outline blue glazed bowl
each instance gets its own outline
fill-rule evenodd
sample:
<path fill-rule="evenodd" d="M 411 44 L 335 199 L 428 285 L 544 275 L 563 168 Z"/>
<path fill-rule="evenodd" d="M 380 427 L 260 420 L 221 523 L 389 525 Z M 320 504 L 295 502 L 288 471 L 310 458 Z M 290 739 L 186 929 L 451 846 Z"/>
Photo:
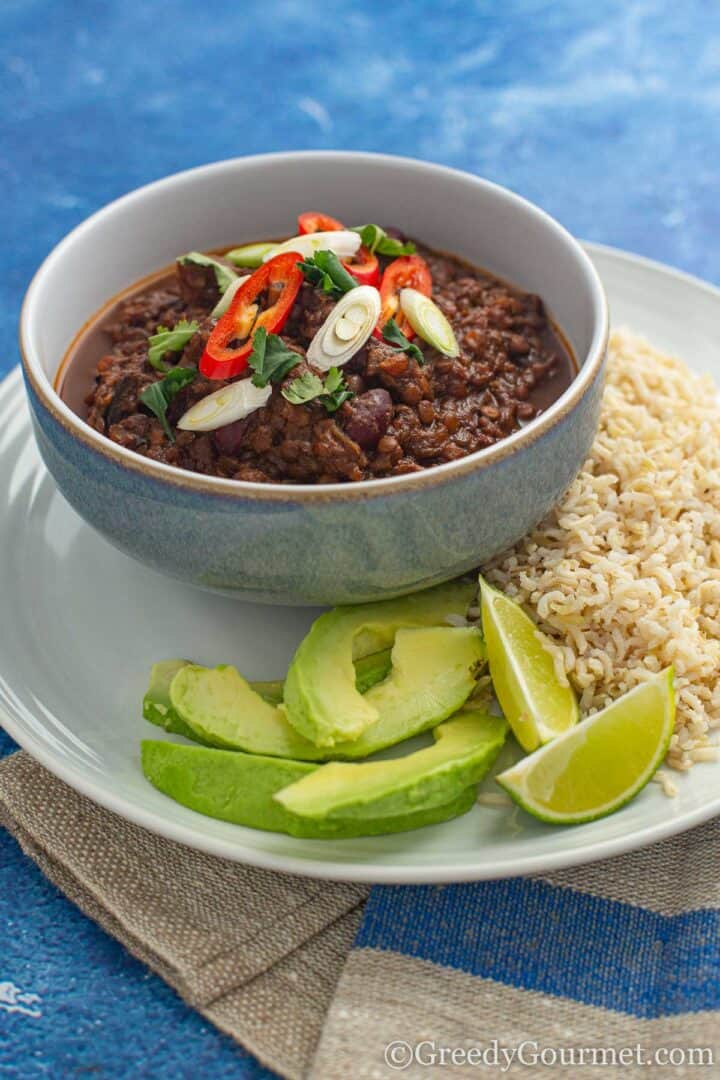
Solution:
<path fill-rule="evenodd" d="M 505 189 L 467 174 L 410 159 L 348 152 L 301 152 L 235 159 L 181 173 L 138 190 L 103 208 L 68 235 L 43 262 L 26 295 L 20 328 L 23 368 L 38 446 L 47 466 L 70 505 L 94 528 L 124 552 L 162 572 L 199 586 L 250 600 L 291 605 L 363 602 L 406 593 L 446 580 L 480 564 L 521 537 L 544 515 L 576 475 L 591 445 L 598 421 L 608 329 L 607 305 L 599 278 L 581 246 L 546 213 Z M 152 461 L 110 442 L 73 413 L 52 386 L 61 360 L 78 329 L 110 298 L 141 277 L 170 263 L 179 253 L 286 234 L 299 209 L 314 205 L 345 221 L 389 221 L 434 247 L 462 256 L 525 289 L 540 294 L 571 345 L 580 369 L 569 389 L 537 419 L 498 444 L 457 461 L 414 474 L 352 484 L 292 485 L 260 484 L 206 477 Z"/>

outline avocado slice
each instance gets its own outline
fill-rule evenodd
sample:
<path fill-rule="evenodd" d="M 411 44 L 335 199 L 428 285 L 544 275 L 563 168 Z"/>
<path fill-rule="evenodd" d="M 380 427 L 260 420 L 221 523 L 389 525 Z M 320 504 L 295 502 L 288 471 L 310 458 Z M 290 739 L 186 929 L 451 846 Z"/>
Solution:
<path fill-rule="evenodd" d="M 207 739 L 185 721 L 172 704 L 170 692 L 170 686 L 176 674 L 181 670 L 192 665 L 190 661 L 183 659 L 173 659 L 159 662 L 152 666 L 149 685 L 143 699 L 143 718 L 170 733 L 179 734 L 191 740 L 210 746 L 217 745 L 209 735 Z M 282 682 L 259 682 L 251 685 L 263 701 L 275 705 L 282 701 Z"/>
<path fill-rule="evenodd" d="M 209 668 L 188 664 L 177 671 L 170 686 L 170 699 L 173 712 L 191 733 L 191 737 L 205 745 L 269 756 L 307 761 L 322 760 L 325 754 L 292 728 L 281 709 L 263 699 L 233 666 L 225 665 Z"/>
<path fill-rule="evenodd" d="M 448 626 L 398 630 L 392 652 L 392 667 L 389 676 L 366 692 L 378 713 L 378 720 L 357 740 L 340 743 L 331 748 L 320 748 L 303 737 L 289 724 L 283 708 L 270 706 L 231 665 L 211 669 L 185 664 L 174 675 L 170 689 L 171 712 L 198 742 L 216 747 L 309 761 L 364 757 L 436 725 L 458 710 L 475 688 L 475 672 L 486 656 L 480 631 L 472 627 L 454 628 Z"/>
<path fill-rule="evenodd" d="M 387 648 L 366 656 L 360 657 L 354 661 L 355 673 L 355 685 L 358 693 L 363 694 L 372 687 L 387 677 L 392 666 L 391 649 Z"/>
<path fill-rule="evenodd" d="M 289 721 L 298 732 L 318 746 L 331 747 L 340 742 L 356 739 L 379 718 L 377 706 L 356 690 L 353 660 L 392 645 L 399 628 L 442 626 L 449 615 L 464 615 L 478 588 L 474 582 L 459 580 L 398 599 L 349 607 L 338 607 L 322 615 L 316 620 L 296 651 L 285 682 L 284 701 Z"/>
<path fill-rule="evenodd" d="M 273 706 L 281 705 L 283 698 L 283 689 L 284 683 L 280 680 L 273 680 L 271 681 L 253 681 L 249 683 L 250 687 L 267 703 Z"/>
<path fill-rule="evenodd" d="M 149 685 L 143 699 L 143 718 L 171 733 L 179 734 L 192 740 L 197 738 L 194 732 L 177 713 L 171 704 L 170 695 L 170 686 L 175 675 L 191 662 L 184 659 L 172 659 L 156 663 L 152 666 Z"/>
<path fill-rule="evenodd" d="M 458 711 L 475 689 L 477 674 L 487 658 L 481 631 L 474 627 L 436 626 L 398 630 L 392 652 L 392 667 L 389 677 L 366 692 L 365 699 L 377 711 L 377 719 L 355 740 L 336 743 L 326 756 L 331 759 L 354 759 L 363 758 L 435 726 Z"/>
<path fill-rule="evenodd" d="M 476 789 L 470 786 L 447 803 L 426 808 L 417 806 L 395 816 L 344 821 L 339 819 L 328 822 L 300 819 L 273 799 L 275 793 L 315 771 L 318 767 L 308 763 L 153 740 L 144 740 L 141 745 L 142 768 L 145 776 L 156 788 L 177 802 L 204 815 L 233 823 L 267 831 L 285 833 L 302 838 L 330 838 L 339 839 L 405 831 L 447 820 L 467 812 L 476 801 Z"/>
<path fill-rule="evenodd" d="M 145 719 L 171 733 L 176 733 L 195 741 L 204 741 L 179 715 L 173 707 L 170 698 L 170 684 L 179 670 L 192 662 L 185 659 L 172 659 L 155 663 L 151 670 L 150 682 L 143 699 L 143 715 Z M 356 685 L 359 692 L 363 693 L 386 677 L 391 667 L 391 649 L 386 649 L 360 659 L 355 663 Z M 283 681 L 255 681 L 248 684 L 265 701 L 272 705 L 279 705 L 283 699 Z M 211 740 L 205 745 L 216 745 Z"/>
<path fill-rule="evenodd" d="M 327 823 L 334 820 L 364 820 L 407 813 L 419 806 L 427 807 L 442 805 L 454 799 L 470 785 L 477 784 L 491 767 L 504 743 L 508 728 L 505 718 L 490 715 L 486 711 L 466 709 L 434 729 L 435 745 L 403 757 L 374 762 L 326 764 L 301 777 L 275 795 L 275 800 L 288 811 L 302 818 Z"/>
<path fill-rule="evenodd" d="M 355 660 L 355 684 L 359 693 L 363 694 L 371 687 L 386 677 L 391 667 L 391 649 L 384 649 L 376 653 Z M 278 705 L 282 703 L 283 697 L 284 683 L 278 680 L 265 682 L 253 681 L 249 684 L 262 697 L 271 704 Z"/>

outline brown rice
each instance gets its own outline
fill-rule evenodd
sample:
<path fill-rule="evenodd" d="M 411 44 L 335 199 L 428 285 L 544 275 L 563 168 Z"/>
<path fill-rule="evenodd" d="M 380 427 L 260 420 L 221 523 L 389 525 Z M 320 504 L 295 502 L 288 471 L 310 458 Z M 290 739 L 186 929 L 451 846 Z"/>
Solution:
<path fill-rule="evenodd" d="M 562 501 L 534 531 L 489 567 L 487 577 L 521 602 L 549 637 L 557 675 L 577 688 L 582 712 L 591 713 L 668 665 L 674 665 L 677 706 L 676 726 L 666 763 L 685 771 L 697 760 L 711 759 L 709 731 L 720 724 L 720 406 L 713 380 L 693 374 L 680 360 L 667 357 L 627 330 L 612 334 L 601 422 L 592 453 Z"/>

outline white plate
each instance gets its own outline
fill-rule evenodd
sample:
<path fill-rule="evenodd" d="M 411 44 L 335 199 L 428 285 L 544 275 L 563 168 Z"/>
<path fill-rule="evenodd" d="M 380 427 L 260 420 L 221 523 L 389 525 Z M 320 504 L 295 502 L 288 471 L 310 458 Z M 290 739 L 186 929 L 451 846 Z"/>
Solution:
<path fill-rule="evenodd" d="M 459 820 L 405 834 L 347 841 L 308 841 L 252 830 L 205 818 L 174 803 L 147 784 L 139 767 L 140 738 L 164 736 L 141 719 L 139 706 L 151 661 L 184 654 L 205 663 L 234 662 L 249 678 L 273 678 L 282 673 L 315 612 L 246 605 L 186 588 L 129 560 L 92 532 L 61 498 L 41 463 L 33 442 L 20 376 L 16 370 L 0 387 L 0 588 L 4 618 L 0 626 L 0 719 L 12 737 L 51 771 L 100 804 L 153 831 L 196 848 L 242 862 L 278 870 L 328 878 L 396 883 L 463 881 L 539 872 L 605 857 L 648 844 L 720 813 L 720 765 L 697 765 L 690 775 L 678 776 L 679 796 L 670 800 L 652 783 L 632 804 L 607 819 L 580 827 L 563 829 L 541 825 L 516 809 L 478 807 Z M 610 249 L 588 246 L 608 291 L 614 325 L 625 324 L 647 335 L 660 348 L 683 355 L 692 366 L 720 378 L 717 331 L 720 321 L 720 290 L 663 266 Z"/>

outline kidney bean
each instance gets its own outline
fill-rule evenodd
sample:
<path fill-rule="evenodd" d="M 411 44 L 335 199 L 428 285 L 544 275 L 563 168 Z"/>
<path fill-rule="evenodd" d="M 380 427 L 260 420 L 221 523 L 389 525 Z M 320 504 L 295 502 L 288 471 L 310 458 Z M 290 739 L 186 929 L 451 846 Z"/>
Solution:
<path fill-rule="evenodd" d="M 226 456 L 235 457 L 240 453 L 248 426 L 247 419 L 242 419 L 217 429 L 213 433 L 213 440 L 219 453 Z"/>
<path fill-rule="evenodd" d="M 385 433 L 392 419 L 393 407 L 391 396 L 385 389 L 377 388 L 368 391 L 351 401 L 346 407 L 344 425 L 345 433 L 364 450 L 374 449 Z M 350 415 L 346 416 L 349 409 Z"/>

